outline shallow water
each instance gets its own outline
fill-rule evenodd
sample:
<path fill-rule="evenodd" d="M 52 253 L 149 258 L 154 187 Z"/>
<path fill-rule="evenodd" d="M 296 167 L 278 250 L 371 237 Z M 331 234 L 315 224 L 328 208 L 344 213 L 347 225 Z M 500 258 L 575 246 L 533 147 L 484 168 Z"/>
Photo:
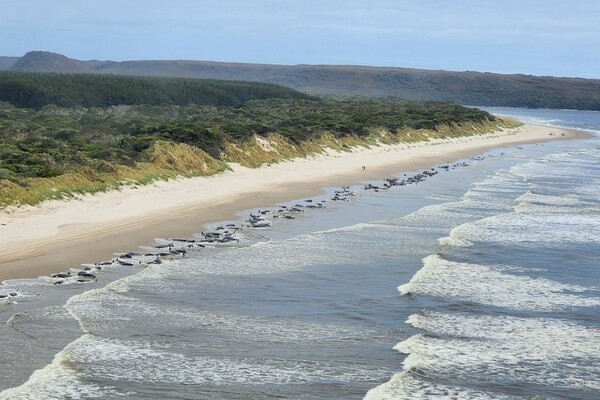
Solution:
<path fill-rule="evenodd" d="M 258 398 L 347 399 L 364 397 L 377 399 L 456 398 L 593 398 L 600 386 L 599 287 L 600 241 L 599 142 L 585 139 L 495 150 L 482 160 L 438 174 L 417 185 L 398 187 L 377 193 L 359 188 L 349 202 L 327 202 L 324 209 L 306 209 L 293 220 L 274 219 L 272 228 L 242 231 L 240 243 L 190 252 L 188 256 L 148 267 L 115 267 L 100 272 L 98 283 L 65 286 L 39 285 L 38 281 L 14 282 L 25 296 L 0 303 L 0 335 L 3 345 L 0 375 L 0 399 L 81 398 L 241 399 Z M 600 128 L 600 116 L 583 112 L 580 119 Z"/>

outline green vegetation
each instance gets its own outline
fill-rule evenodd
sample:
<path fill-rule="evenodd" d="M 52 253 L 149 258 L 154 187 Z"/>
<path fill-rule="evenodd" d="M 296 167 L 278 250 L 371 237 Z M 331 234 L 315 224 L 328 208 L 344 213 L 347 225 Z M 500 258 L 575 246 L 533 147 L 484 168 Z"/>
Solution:
<path fill-rule="evenodd" d="M 505 106 L 535 108 L 555 108 L 600 110 L 600 79 L 592 79 L 486 73 L 469 71 L 459 72 L 386 67 L 317 65 L 272 65 L 195 61 L 125 61 L 121 62 L 101 61 L 83 61 L 71 59 L 62 55 L 48 52 L 30 52 L 20 58 L 0 58 L 0 70 L 9 68 L 15 71 L 58 72 L 72 72 L 92 74 L 112 74 L 107 77 L 105 84 L 110 85 L 115 75 L 150 76 L 180 76 L 190 78 L 207 78 L 256 82 L 275 83 L 319 96 L 356 96 L 381 97 L 390 96 L 416 100 L 450 101 L 465 104 L 485 106 Z M 104 104 L 79 103 L 88 106 L 103 106 L 116 104 L 110 90 Z M 64 106 L 69 106 L 74 104 L 52 102 Z M 140 104 L 135 101 L 117 104 Z M 153 102 L 143 101 L 147 104 L 164 104 Z"/>
<path fill-rule="evenodd" d="M 273 84 L 250 82 L 206 80 L 179 78 L 138 77 L 105 75 L 21 73 L 17 72 L 0 72 L 0 101 L 8 102 L 18 107 L 37 108 L 52 104 L 62 107 L 104 107 L 114 105 L 129 105 L 138 104 L 161 105 L 171 104 L 176 105 L 199 104 L 222 106 L 240 105 L 250 100 L 274 98 L 309 99 L 309 96 L 294 90 Z"/>
<path fill-rule="evenodd" d="M 250 167 L 323 151 L 327 147 L 348 151 L 352 146 L 409 141 L 482 133 L 507 124 L 482 111 L 450 103 L 405 101 L 391 98 L 375 100 L 322 100 L 310 98 L 275 98 L 241 101 L 238 90 L 255 84 L 224 82 L 233 88 L 229 94 L 240 101 L 234 105 L 202 104 L 173 105 L 168 98 L 160 105 L 118 105 L 107 107 L 62 107 L 47 105 L 39 109 L 17 107 L 6 102 L 0 102 L 0 207 L 12 204 L 35 204 L 44 200 L 106 190 L 128 184 L 146 183 L 156 179 L 214 174 L 227 168 L 227 162 L 237 162 Z M 50 82 L 53 78 L 64 82 L 65 76 L 51 75 L 43 78 Z M 284 88 L 275 87 L 273 93 L 287 93 Z"/>

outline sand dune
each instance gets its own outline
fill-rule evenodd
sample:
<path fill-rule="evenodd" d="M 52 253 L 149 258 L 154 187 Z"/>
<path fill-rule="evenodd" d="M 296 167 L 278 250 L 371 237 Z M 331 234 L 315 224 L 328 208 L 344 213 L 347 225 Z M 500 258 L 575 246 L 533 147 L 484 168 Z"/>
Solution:
<path fill-rule="evenodd" d="M 83 262 L 92 262 L 110 258 L 114 252 L 135 250 L 138 246 L 151 243 L 154 237 L 189 234 L 201 231 L 204 223 L 232 218 L 235 212 L 254 207 L 260 207 L 319 193 L 322 187 L 353 184 L 358 181 L 383 178 L 394 172 L 410 171 L 477 154 L 487 149 L 524 143 L 568 138 L 578 135 L 576 131 L 527 124 L 520 127 L 484 135 L 406 144 L 374 146 L 370 148 L 357 148 L 352 152 L 331 151 L 324 155 L 292 160 L 255 169 L 232 164 L 231 171 L 212 177 L 201 177 L 159 182 L 146 186 L 86 196 L 70 201 L 49 201 L 35 207 L 10 208 L 0 213 L 0 279 L 32 277 L 73 267 Z"/>

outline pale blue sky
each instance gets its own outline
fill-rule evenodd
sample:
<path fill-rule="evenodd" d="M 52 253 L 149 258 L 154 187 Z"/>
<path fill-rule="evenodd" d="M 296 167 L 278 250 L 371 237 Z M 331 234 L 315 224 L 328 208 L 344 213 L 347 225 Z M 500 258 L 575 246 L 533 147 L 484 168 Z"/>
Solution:
<path fill-rule="evenodd" d="M 0 7 L 0 55 L 19 56 L 30 50 L 48 50 L 79 59 L 125 60 L 138 59 L 187 59 L 285 64 L 351 64 L 457 70 L 468 70 L 562 76 L 600 77 L 600 0 L 594 0 L 395 0 L 254 0 L 250 1 L 234 0 L 2 0 Z"/>

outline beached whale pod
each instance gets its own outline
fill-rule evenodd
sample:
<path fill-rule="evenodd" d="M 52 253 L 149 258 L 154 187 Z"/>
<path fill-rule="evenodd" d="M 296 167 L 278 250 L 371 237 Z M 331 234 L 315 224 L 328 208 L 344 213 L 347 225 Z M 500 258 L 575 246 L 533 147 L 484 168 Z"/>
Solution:
<path fill-rule="evenodd" d="M 120 254 L 118 258 L 131 259 L 137 256 L 139 256 L 142 254 L 135 252 L 130 252 L 122 254 Z"/>
<path fill-rule="evenodd" d="M 251 222 L 250 225 L 253 228 L 264 228 L 269 227 L 272 225 L 268 222 L 264 221 L 258 221 L 256 222 Z"/>
<path fill-rule="evenodd" d="M 82 264 L 83 269 L 73 268 L 69 271 L 52 274 L 48 279 L 52 285 L 57 285 L 90 283 L 97 281 L 97 276 L 91 272 L 109 266 L 122 266 L 153 265 L 162 264 L 165 257 L 186 256 L 189 249 L 196 247 L 204 248 L 206 243 L 217 244 L 223 244 L 241 241 L 234 234 L 244 226 L 233 223 L 217 226 L 214 231 L 198 234 L 203 239 L 183 238 L 156 238 L 156 246 L 146 248 L 151 250 L 147 252 L 135 252 L 115 253 L 116 258 L 91 264 Z M 296 218 L 289 213 L 297 213 L 304 212 L 303 208 L 324 208 L 325 199 L 315 202 L 311 199 L 306 199 L 304 204 L 297 203 L 293 206 L 281 205 L 278 211 L 284 219 L 292 220 Z M 266 228 L 271 226 L 271 222 L 263 217 L 274 212 L 267 208 L 251 214 L 248 220 L 250 228 Z M 349 186 L 345 186 L 340 190 L 336 190 L 334 200 L 341 200 L 348 201 L 348 196 L 355 196 Z M 0 299 L 7 299 L 17 295 L 13 292 L 0 294 Z M 164 249 L 169 251 L 151 251 Z M 273 215 L 274 219 L 280 215 Z"/>
<path fill-rule="evenodd" d="M 18 289 L 17 290 L 13 290 L 6 292 L 4 292 L 0 293 L 0 299 L 10 299 L 15 298 L 20 296 L 20 293 Z"/>

